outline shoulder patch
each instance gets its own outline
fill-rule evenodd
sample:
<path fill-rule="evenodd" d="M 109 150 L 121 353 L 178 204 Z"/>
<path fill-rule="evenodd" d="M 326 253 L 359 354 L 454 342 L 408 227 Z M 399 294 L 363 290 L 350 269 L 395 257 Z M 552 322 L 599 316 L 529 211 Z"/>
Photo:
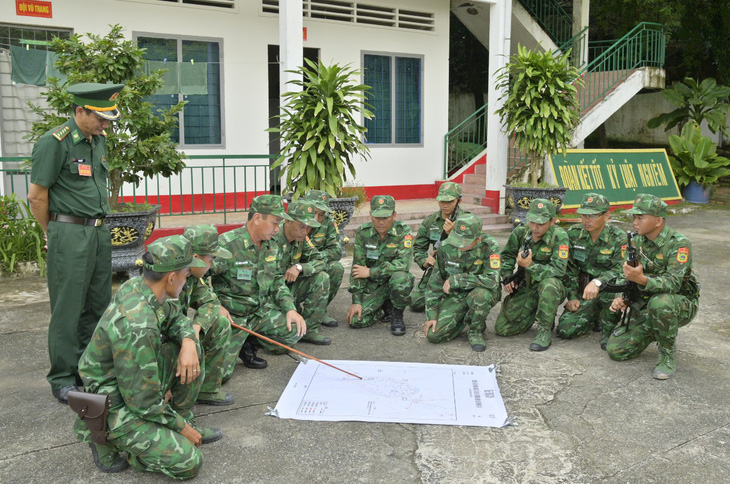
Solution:
<path fill-rule="evenodd" d="M 404 247 L 407 248 L 411 248 L 412 246 L 412 235 L 408 234 L 409 235 L 405 235 L 404 240 Z"/>
<path fill-rule="evenodd" d="M 71 131 L 70 127 L 66 126 L 62 126 L 52 133 L 52 136 L 58 140 L 59 141 L 63 140 Z"/>
<path fill-rule="evenodd" d="M 688 261 L 690 252 L 688 247 L 682 247 L 678 249 L 677 257 L 677 261 L 680 263 L 685 263 Z"/>
<path fill-rule="evenodd" d="M 568 257 L 569 249 L 568 245 L 560 245 L 559 248 L 558 255 L 560 259 L 567 259 Z"/>
<path fill-rule="evenodd" d="M 496 253 L 492 253 L 489 258 L 490 262 L 490 268 L 494 269 L 498 269 L 501 268 L 501 259 L 500 254 Z"/>
<path fill-rule="evenodd" d="M 312 242 L 309 237 L 306 237 L 306 242 L 310 247 L 314 248 L 314 244 Z"/>

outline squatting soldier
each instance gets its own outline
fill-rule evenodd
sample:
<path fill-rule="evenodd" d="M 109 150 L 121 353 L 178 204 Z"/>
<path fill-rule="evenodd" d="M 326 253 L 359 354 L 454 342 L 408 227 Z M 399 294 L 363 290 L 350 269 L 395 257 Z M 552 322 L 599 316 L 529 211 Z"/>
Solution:
<path fill-rule="evenodd" d="M 323 255 L 318 252 L 307 235 L 314 228 L 318 228 L 320 224 L 315 217 L 315 207 L 312 202 L 301 200 L 290 203 L 287 213 L 294 220 L 283 220 L 280 231 L 273 239 L 280 249 L 280 266 L 297 307 L 307 323 L 307 332 L 299 341 L 320 345 L 329 345 L 332 339 L 319 334 L 319 326 L 326 312 L 330 280 L 329 275 L 325 272 L 326 266 Z M 302 262 L 304 258 L 308 262 Z"/>
<path fill-rule="evenodd" d="M 139 471 L 163 473 L 175 479 L 194 478 L 202 465 L 202 455 L 196 446 L 223 438 L 220 429 L 204 428 L 196 425 L 191 409 L 197 397 L 201 382 L 199 359 L 201 349 L 190 321 L 170 299 L 177 297 L 185 284 L 191 268 L 205 268 L 205 262 L 193 257 L 191 243 L 182 236 L 170 236 L 151 243 L 143 257 L 143 276 L 130 279 L 121 286 L 104 314 L 79 362 L 79 371 L 87 393 L 110 395 L 111 406 L 108 417 L 108 446 L 91 443 L 89 429 L 77 418 L 74 428 L 78 439 L 90 443 L 96 466 L 104 472 L 119 472 L 128 466 L 118 452 L 126 452 L 128 462 Z"/>
<path fill-rule="evenodd" d="M 425 295 L 428 285 L 428 281 L 432 271 L 427 269 L 435 265 L 435 250 L 439 244 L 443 233 L 449 234 L 455 224 L 450 219 L 461 195 L 461 186 L 452 182 L 446 182 L 441 185 L 436 199 L 440 210 L 425 218 L 418 231 L 414 241 L 414 262 L 425 271 L 421 281 L 412 289 L 410 309 L 417 312 L 423 311 L 425 307 Z M 459 207 L 457 211 L 457 217 L 466 212 Z M 431 246 L 435 247 L 433 253 L 429 253 Z"/>
<path fill-rule="evenodd" d="M 614 279 L 619 275 L 623 261 L 622 245 L 625 245 L 626 234 L 617 227 L 607 223 L 610 216 L 610 203 L 604 195 L 589 193 L 584 196 L 580 207 L 577 211 L 582 223 L 573 225 L 567 230 L 570 241 L 570 257 L 564 283 L 567 294 L 567 301 L 559 320 L 556 333 L 559 338 L 572 339 L 588 332 L 598 324 L 602 333 L 601 348 L 605 350 L 609 336 L 619 319 L 619 315 L 609 310 L 614 295 L 607 293 L 599 294 L 600 287 L 605 283 Z"/>
<path fill-rule="evenodd" d="M 695 317 L 698 310 L 700 287 L 692 271 L 692 244 L 683 234 L 666 226 L 667 204 L 654 195 L 639 194 L 631 209 L 625 212 L 633 215 L 633 227 L 639 235 L 634 239 L 639 257 L 639 265 L 635 268 L 624 262 L 623 273 L 625 280 L 638 284 L 640 295 L 639 301 L 632 303 L 628 329 L 625 325 L 616 328 L 608 340 L 607 351 L 610 358 L 616 360 L 626 360 L 636 357 L 653 341 L 657 341 L 659 353 L 658 362 L 653 373 L 653 378 L 665 380 L 671 377 L 675 370 L 675 343 L 679 327 L 686 325 Z M 610 309 L 616 311 L 625 310 L 627 306 L 620 295 L 614 299 Z"/>
<path fill-rule="evenodd" d="M 316 219 L 321 225 L 310 233 L 310 240 L 320 254 L 324 257 L 326 264 L 326 272 L 330 279 L 330 288 L 328 298 L 328 305 L 332 302 L 342 283 L 344 272 L 344 268 L 340 261 L 342 254 L 341 235 L 336 222 L 330 215 L 331 210 L 328 205 L 330 196 L 327 192 L 319 190 L 310 190 L 303 199 L 315 202 L 316 212 Z M 325 314 L 324 318 L 320 325 L 334 327 L 338 326 L 338 322 L 333 318 Z M 304 258 L 302 262 L 309 262 Z"/>
<path fill-rule="evenodd" d="M 191 243 L 195 257 L 203 261 L 207 267 L 201 268 L 191 268 L 191 277 L 187 281 L 178 299 L 183 314 L 187 314 L 190 309 L 196 310 L 192 325 L 200 342 L 204 353 L 201 369 L 202 383 L 197 403 L 212 405 L 228 405 L 234 403 L 234 395 L 220 391 L 231 334 L 231 318 L 229 312 L 220 303 L 212 289 L 203 278 L 216 258 L 231 259 L 231 253 L 219 246 L 218 230 L 212 225 L 200 225 L 186 228 L 183 234 Z"/>
<path fill-rule="evenodd" d="M 482 233 L 482 220 L 470 213 L 460 215 L 449 235 L 437 250 L 434 267 L 426 294 L 426 313 L 427 321 L 423 330 L 431 343 L 438 343 L 455 339 L 467 325 L 467 337 L 473 351 L 483 352 L 486 348 L 484 337 L 487 316 L 491 308 L 500 300 L 501 288 L 499 271 L 501 267 L 499 245 L 493 237 Z"/>
<path fill-rule="evenodd" d="M 228 310 L 237 324 L 288 345 L 295 344 L 306 332 L 306 321 L 296 310 L 294 301 L 280 268 L 280 254 L 276 243 L 271 240 L 279 231 L 281 219 L 292 220 L 285 211 L 281 197 L 274 195 L 262 195 L 254 198 L 249 209 L 248 221 L 244 226 L 222 234 L 219 240 L 221 245 L 232 253 L 232 259 L 214 261 L 211 271 L 213 287 L 223 306 Z M 248 333 L 233 327 L 223 381 L 227 381 L 232 375 L 237 357 L 241 358 L 245 366 L 256 369 L 266 368 L 267 362 L 256 355 L 258 344 L 257 338 L 247 338 Z"/>
<path fill-rule="evenodd" d="M 555 224 L 555 206 L 551 201 L 537 198 L 531 202 L 527 215 L 528 225 L 522 224 L 515 228 L 509 238 L 501 254 L 502 268 L 501 277 L 505 278 L 511 275 L 516 261 L 518 266 L 524 268 L 525 276 L 524 281 L 519 286 L 512 282 L 503 286 L 508 294 L 503 303 L 495 325 L 495 333 L 501 336 L 509 336 L 526 332 L 537 320 L 538 330 L 537 335 L 529 347 L 532 351 L 544 351 L 550 346 L 552 329 L 558 308 L 564 297 L 564 288 L 562 280 L 566 271 L 569 255 L 569 241 L 566 232 Z M 527 257 L 522 257 L 522 246 L 527 234 L 532 235 L 532 246 Z"/>
<path fill-rule="evenodd" d="M 107 186 L 108 170 L 105 131 L 113 121 L 121 117 L 115 100 L 123 84 L 82 83 L 67 87 L 72 101 L 72 116 L 66 123 L 45 133 L 33 147 L 31 181 L 28 197 L 31 211 L 46 234 L 48 250 L 48 286 L 51 308 L 51 317 L 48 333 L 48 346 L 51 365 L 47 378 L 58 401 L 67 405 L 67 394 L 81 384 L 77 369 L 78 360 L 89 341 L 96 325 L 109 303 L 111 296 L 111 238 L 109 228 L 102 223 L 109 210 Z"/>
<path fill-rule="evenodd" d="M 352 294 L 352 303 L 347 313 L 347 320 L 351 327 L 358 328 L 370 326 L 375 322 L 381 308 L 385 305 L 391 316 L 391 333 L 396 336 L 405 335 L 405 325 L 403 319 L 404 308 L 408 305 L 414 279 L 409 271 L 412 260 L 412 238 L 410 226 L 395 220 L 395 201 L 392 196 L 380 195 L 371 199 L 371 222 L 365 223 L 356 230 L 349 290 Z"/>

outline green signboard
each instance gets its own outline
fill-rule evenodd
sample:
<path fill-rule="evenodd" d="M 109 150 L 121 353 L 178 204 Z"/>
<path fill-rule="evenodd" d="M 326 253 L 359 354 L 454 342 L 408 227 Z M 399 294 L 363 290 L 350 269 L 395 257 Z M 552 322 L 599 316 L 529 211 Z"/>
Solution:
<path fill-rule="evenodd" d="M 550 164 L 557 184 L 568 188 L 562 208 L 578 208 L 585 193 L 592 192 L 603 194 L 611 201 L 611 205 L 621 205 L 632 204 L 638 193 L 650 193 L 665 200 L 680 200 L 681 196 L 665 150 L 661 149 L 619 150 L 588 150 L 568 149 L 565 157 L 561 154 L 550 156 Z"/>

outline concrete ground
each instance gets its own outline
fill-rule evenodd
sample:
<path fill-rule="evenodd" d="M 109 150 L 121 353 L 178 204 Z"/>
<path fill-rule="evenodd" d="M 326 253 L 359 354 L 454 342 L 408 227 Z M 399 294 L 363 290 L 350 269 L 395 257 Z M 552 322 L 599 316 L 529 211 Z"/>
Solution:
<path fill-rule="evenodd" d="M 248 370 L 240 364 L 225 390 L 236 395 L 236 403 L 228 407 L 196 406 L 195 411 L 202 424 L 222 428 L 224 440 L 202 447 L 205 462 L 197 481 L 207 483 L 384 482 L 464 483 L 469 482 L 516 483 L 722 483 L 730 473 L 730 340 L 726 281 L 730 266 L 724 229 L 730 225 L 730 211 L 716 205 L 669 218 L 669 224 L 685 233 L 693 242 L 695 267 L 703 288 L 697 319 L 679 331 L 676 377 L 663 383 L 650 377 L 658 355 L 654 344 L 634 361 L 618 363 L 609 360 L 599 347 L 597 332 L 573 341 L 555 341 L 547 352 L 535 353 L 527 350 L 536 330 L 512 338 L 498 338 L 493 331 L 498 307 L 489 314 L 486 353 L 472 353 L 464 337 L 443 345 L 428 344 L 422 333 L 423 315 L 406 311 L 407 336 L 393 337 L 385 324 L 355 331 L 343 325 L 322 330 L 335 341 L 328 348 L 301 344 L 299 349 L 322 359 L 385 360 L 477 365 L 499 364 L 501 372 L 498 379 L 507 410 L 517 424 L 503 429 L 349 422 L 335 423 L 280 420 L 263 414 L 275 406 L 297 363 L 288 356 L 264 355 L 270 363 L 266 370 Z M 87 445 L 76 443 L 72 431 L 73 413 L 53 399 L 45 379 L 47 368 L 46 334 L 49 311 L 45 282 L 39 277 L 0 279 L 0 433 L 0 481 L 7 483 L 168 482 L 167 477 L 128 470 L 112 476 L 97 471 Z M 342 321 L 350 300 L 344 287 L 331 307 L 330 314 Z M 502 245 L 509 233 L 503 232 L 496 237 Z"/>

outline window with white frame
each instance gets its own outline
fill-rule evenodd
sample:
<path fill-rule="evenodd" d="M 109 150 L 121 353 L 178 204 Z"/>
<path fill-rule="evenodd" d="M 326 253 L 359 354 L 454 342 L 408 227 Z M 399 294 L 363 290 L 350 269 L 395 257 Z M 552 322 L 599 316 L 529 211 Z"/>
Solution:
<path fill-rule="evenodd" d="M 374 118 L 364 120 L 367 131 L 367 143 L 374 144 L 412 145 L 422 143 L 422 67 L 423 61 L 422 57 L 387 54 L 363 54 L 364 83 L 371 87 L 367 100 L 371 104 Z"/>

